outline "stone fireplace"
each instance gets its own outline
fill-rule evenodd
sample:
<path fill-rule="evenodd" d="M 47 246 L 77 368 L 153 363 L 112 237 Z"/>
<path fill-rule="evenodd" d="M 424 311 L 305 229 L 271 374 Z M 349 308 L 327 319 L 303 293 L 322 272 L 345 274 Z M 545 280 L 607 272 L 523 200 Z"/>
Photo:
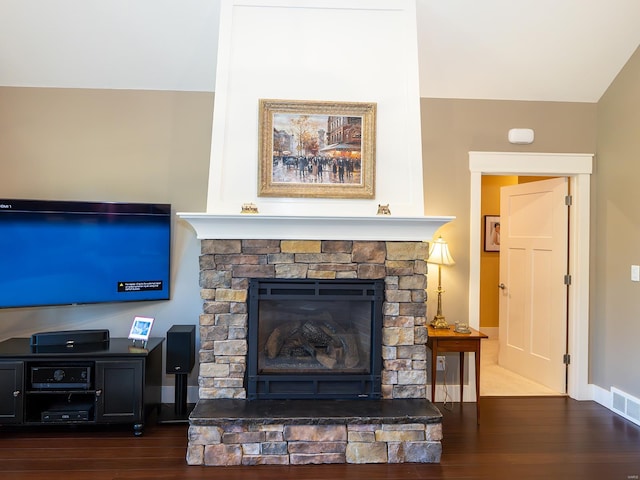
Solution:
<path fill-rule="evenodd" d="M 200 400 L 192 414 L 187 459 L 190 464 L 218 465 L 282 463 L 366 463 L 439 462 L 441 427 L 439 413 L 427 400 L 426 256 L 428 243 L 417 241 L 274 240 L 229 240 L 202 240 L 200 267 L 204 311 L 200 318 Z M 380 384 L 380 405 L 371 400 L 354 400 L 362 406 L 354 411 L 370 411 L 366 416 L 354 414 L 353 401 L 334 400 L 328 407 L 319 400 L 307 400 L 309 406 L 331 409 L 334 413 L 324 420 L 316 415 L 289 416 L 300 404 L 270 403 L 267 410 L 277 413 L 265 417 L 255 412 L 265 400 L 248 401 L 248 324 L 250 284 L 257 279 L 309 280 L 349 280 L 381 282 L 383 291 L 381 310 L 381 332 L 370 332 L 379 338 Z M 393 414 L 381 414 L 379 406 L 393 410 Z"/>
<path fill-rule="evenodd" d="M 285 2 L 224 0 L 221 10 L 220 31 L 206 212 L 177 214 L 194 228 L 201 242 L 200 281 L 204 308 L 200 319 L 199 400 L 190 418 L 188 462 L 195 465 L 410 462 L 438 462 L 440 457 L 441 415 L 427 400 L 426 319 L 426 268 L 427 244 L 437 229 L 454 217 L 424 217 L 423 168 L 415 3 L 395 0 L 359 0 L 355 2 L 327 2 L 320 0 Z M 379 339 L 369 360 L 380 363 L 380 373 L 373 372 L 371 399 L 250 399 L 265 383 L 249 393 L 247 377 L 260 374 L 248 368 L 250 282 L 257 279 L 330 281 L 347 280 L 382 282 L 381 326 L 370 332 Z M 370 196 L 351 196 L 328 188 L 319 197 L 306 191 L 292 197 L 260 195 L 257 180 L 271 161 L 267 141 L 272 132 L 260 128 L 259 99 L 332 102 L 351 101 L 376 103 L 375 152 L 374 190 Z M 349 343 L 354 324 L 331 331 L 331 322 L 308 315 L 305 322 L 315 333 L 297 341 L 321 364 L 357 369 Z M 286 55 L 282 55 L 282 31 L 272 25 L 287 25 L 288 33 L 296 32 L 296 42 L 288 42 Z M 339 24 L 350 26 L 338 35 L 309 35 Z M 327 61 L 335 72 L 359 72 L 329 82 L 326 75 Z M 296 75 L 283 75 L 297 58 L 311 58 L 296 65 Z M 256 214 L 237 214 L 248 201 L 255 205 Z M 368 46 L 355 52 L 344 48 L 345 42 Z M 309 52 L 330 52 L 330 59 L 320 55 L 309 57 Z M 385 204 L 387 215 L 375 214 Z M 263 146 L 268 155 L 255 157 Z"/>
<path fill-rule="evenodd" d="M 200 398 L 247 398 L 245 379 L 247 363 L 248 296 L 250 279 L 261 278 L 272 279 L 384 279 L 384 296 L 381 341 L 382 371 L 381 398 L 426 398 L 427 367 L 426 360 L 427 323 L 426 318 L 427 242 L 243 240 L 203 240 L 202 245 L 201 268 L 201 281 L 204 312 L 200 318 Z"/>

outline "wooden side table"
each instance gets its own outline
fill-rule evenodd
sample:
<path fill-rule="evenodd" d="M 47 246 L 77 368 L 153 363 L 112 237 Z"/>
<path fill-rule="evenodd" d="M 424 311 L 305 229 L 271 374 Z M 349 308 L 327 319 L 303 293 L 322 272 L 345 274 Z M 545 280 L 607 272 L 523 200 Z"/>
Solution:
<path fill-rule="evenodd" d="M 464 334 L 455 332 L 453 325 L 446 329 L 435 329 L 429 325 L 427 345 L 431 350 L 432 354 L 431 369 L 431 398 L 433 403 L 435 401 L 437 356 L 442 353 L 447 352 L 459 352 L 460 357 L 459 361 L 460 375 L 460 400 L 462 403 L 463 397 L 464 369 L 464 352 L 471 352 L 475 353 L 475 372 L 476 394 L 477 420 L 479 424 L 480 416 L 479 402 L 480 398 L 480 362 L 481 340 L 489 337 L 485 334 L 471 328 L 471 333 Z"/>

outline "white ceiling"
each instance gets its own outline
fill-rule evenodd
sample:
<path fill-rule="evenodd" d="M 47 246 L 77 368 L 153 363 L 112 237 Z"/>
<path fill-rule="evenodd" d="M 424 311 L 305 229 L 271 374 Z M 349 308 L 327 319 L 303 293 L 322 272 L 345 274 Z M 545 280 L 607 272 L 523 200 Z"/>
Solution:
<path fill-rule="evenodd" d="M 421 97 L 597 102 L 640 43 L 640 0 L 417 0 Z M 0 85 L 6 86 L 214 91 L 215 69 L 220 0 L 0 0 Z"/>
<path fill-rule="evenodd" d="M 597 102 L 640 43 L 640 0 L 417 0 L 418 7 L 421 96 L 444 98 L 473 98 Z"/>

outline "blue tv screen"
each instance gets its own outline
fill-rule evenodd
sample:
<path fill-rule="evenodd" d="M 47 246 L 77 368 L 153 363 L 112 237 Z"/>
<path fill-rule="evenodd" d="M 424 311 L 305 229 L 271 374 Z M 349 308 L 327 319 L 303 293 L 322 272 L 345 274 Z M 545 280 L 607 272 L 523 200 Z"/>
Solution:
<path fill-rule="evenodd" d="M 171 204 L 82 202 L 0 199 L 0 308 L 158 300 L 170 299 Z"/>

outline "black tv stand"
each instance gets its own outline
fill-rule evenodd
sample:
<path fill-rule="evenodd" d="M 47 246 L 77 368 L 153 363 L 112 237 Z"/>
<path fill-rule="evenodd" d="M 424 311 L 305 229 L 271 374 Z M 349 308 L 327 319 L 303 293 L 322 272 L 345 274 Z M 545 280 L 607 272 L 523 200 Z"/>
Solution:
<path fill-rule="evenodd" d="M 28 338 L 13 338 L 0 343 L 0 426 L 91 425 L 132 424 L 135 435 L 141 435 L 146 417 L 154 410 L 159 411 L 161 403 L 162 371 L 162 338 L 150 338 L 145 348 L 134 346 L 130 340 L 123 338 L 111 338 L 108 343 L 92 344 L 81 344 L 70 347 L 57 345 L 31 346 Z"/>

